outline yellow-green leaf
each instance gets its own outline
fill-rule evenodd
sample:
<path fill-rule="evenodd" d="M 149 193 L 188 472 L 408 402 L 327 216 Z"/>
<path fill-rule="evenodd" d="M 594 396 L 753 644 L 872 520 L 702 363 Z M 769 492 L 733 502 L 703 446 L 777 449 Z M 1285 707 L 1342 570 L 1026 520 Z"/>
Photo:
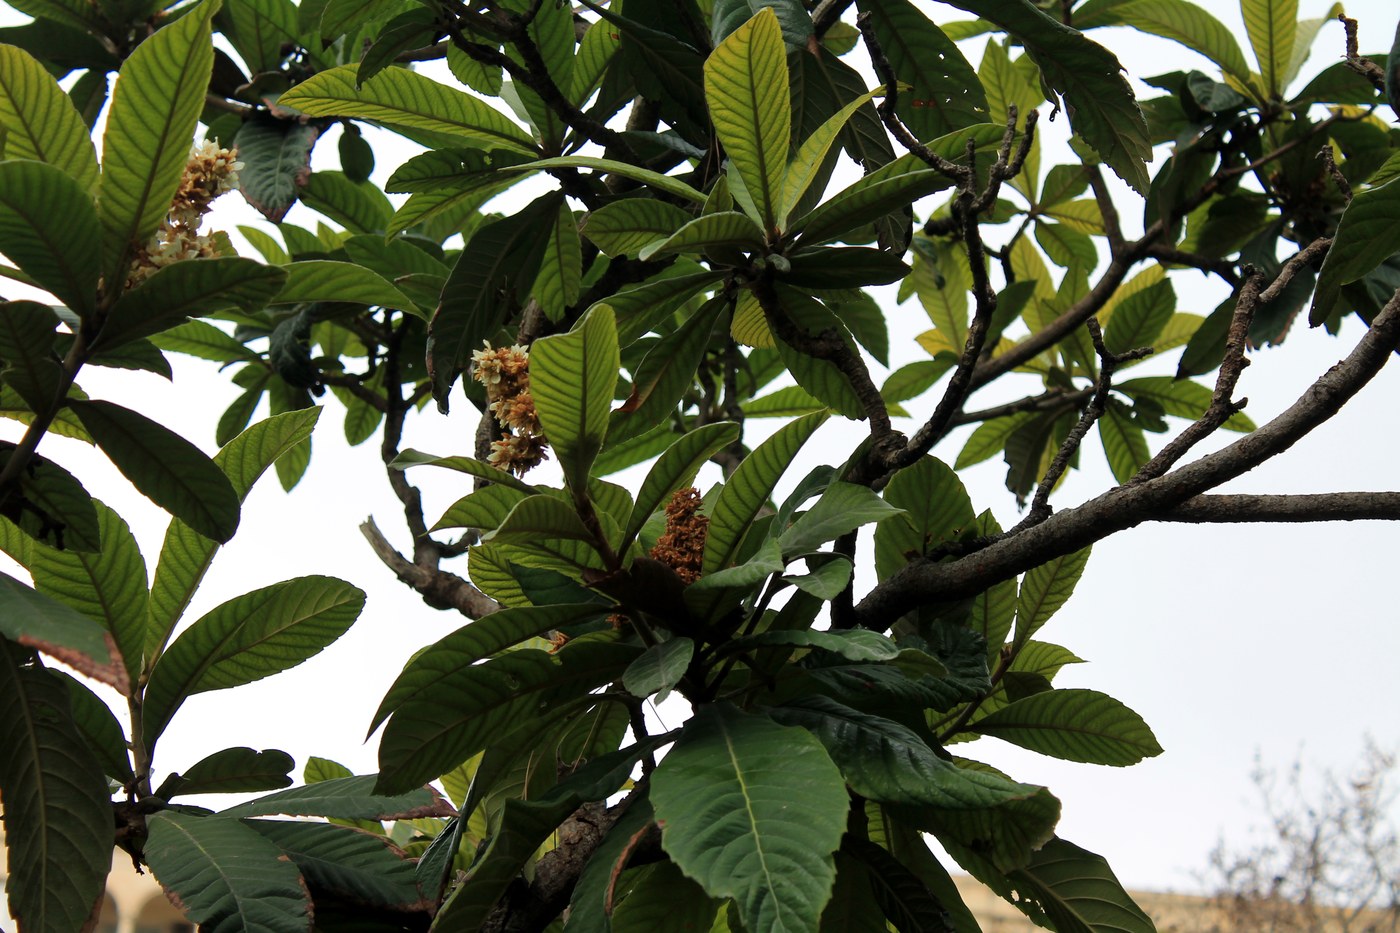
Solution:
<path fill-rule="evenodd" d="M 6 159 L 31 159 L 53 165 L 67 173 L 87 192 L 96 186 L 98 178 L 96 156 L 88 129 L 71 100 L 54 79 L 29 53 L 12 46 L 0 45 L 0 126 L 3 130 L 3 152 Z"/>
<path fill-rule="evenodd" d="M 791 109 L 788 97 L 788 70 L 781 28 L 771 8 L 766 7 L 728 36 L 708 58 L 703 69 L 706 98 L 715 129 L 756 207 L 759 220 L 770 233 L 780 226 L 779 206 L 785 176 L 790 135 Z"/>
<path fill-rule="evenodd" d="M 1282 96 L 1287 73 L 1291 63 L 1297 30 L 1298 0 L 1241 0 L 1241 11 L 1249 39 L 1259 65 L 1265 91 L 1274 99 Z"/>

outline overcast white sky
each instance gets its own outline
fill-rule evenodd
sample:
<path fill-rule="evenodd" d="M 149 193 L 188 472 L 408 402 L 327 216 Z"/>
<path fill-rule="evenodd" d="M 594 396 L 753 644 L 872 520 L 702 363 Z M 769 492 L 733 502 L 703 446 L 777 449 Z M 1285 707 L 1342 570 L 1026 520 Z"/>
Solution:
<path fill-rule="evenodd" d="M 1257 751 L 1265 765 L 1282 770 L 1296 758 L 1345 771 L 1358 760 L 1367 734 L 1385 748 L 1400 747 L 1400 682 L 1389 671 L 1400 647 L 1393 576 L 1400 526 L 1360 523 L 1302 526 L 1143 526 L 1099 545 L 1076 595 L 1039 636 L 1066 646 L 1091 663 L 1065 669 L 1056 685 L 1093 687 L 1116 696 L 1147 718 L 1166 753 L 1130 769 L 1058 763 L 986 738 L 958 751 L 993 762 L 1021 780 L 1047 784 L 1065 803 L 1060 835 L 1105 855 L 1130 887 L 1189 889 L 1219 836 L 1242 843 L 1262 821 L 1247 779 Z M 370 594 L 362 619 L 339 642 L 296 670 L 231 692 L 204 694 L 187 701 L 163 740 L 157 771 L 181 770 L 212 751 L 235 745 L 285 749 L 302 765 L 309 754 L 333 758 L 360 772 L 375 771 L 376 742 L 363 743 L 364 730 L 382 694 L 412 652 L 463 624 L 461 617 L 428 609 L 373 557 L 356 528 L 371 514 L 401 550 L 409 548 L 399 508 L 383 477 L 375 440 L 351 450 L 343 441 L 340 406 L 327 396 L 309 474 L 291 495 L 284 494 L 270 473 L 248 497 L 239 534 L 216 561 L 186 620 L 237 594 L 293 576 L 324 572 L 350 580 Z M 1283 457 L 1232 484 L 1233 491 L 1282 492 L 1397 489 L 1400 366 L 1392 365 L 1340 415 Z M 237 392 L 212 366 L 173 355 L 175 383 L 145 374 L 92 369 L 79 380 L 88 393 L 138 407 L 212 453 L 215 421 Z M 1259 354 L 1240 386 L 1260 424 L 1292 402 L 1308 383 L 1348 351 L 1361 331 L 1353 318 L 1338 338 L 1299 327 L 1282 349 Z M 50 436 L 40 451 L 62 464 L 131 523 L 153 572 L 167 516 L 131 488 L 110 464 L 82 444 Z M 1211 65 L 1179 46 L 1122 30 L 1098 31 L 1093 37 L 1112 47 L 1134 76 Z M 430 410 L 410 423 L 404 445 L 444 454 L 470 453 L 477 414 L 459 399 L 445 419 Z M 975 505 L 1012 524 L 1017 514 L 998 458 L 964 473 Z M 1092 434 L 1082 464 L 1052 501 L 1064 506 L 1089 498 L 1113 483 Z M 1362 51 L 1385 49 L 1395 24 L 1393 0 L 1357 0 L 1348 9 L 1362 24 Z M 929 325 L 914 301 L 896 309 L 889 301 L 894 366 L 926 356 L 911 338 Z M 864 425 L 832 422 L 788 474 L 795 483 L 823 454 L 848 450 Z M 429 521 L 469 488 L 453 474 L 420 468 L 411 477 L 424 486 Z M 1192 274 L 1175 277 L 1181 310 L 1208 313 L 1220 299 L 1219 289 Z M 1340 58 L 1341 28 L 1331 25 L 1320 36 L 1304 78 Z M 218 228 L 261 221 L 242 200 L 230 195 L 213 215 Z M 971 409 L 1038 390 L 1032 381 L 975 396 Z M 381 182 L 404 159 L 382 147 L 375 179 Z M 336 167 L 333 134 L 316 149 L 316 168 Z M 1249 48 L 1232 4 L 1210 5 Z M 966 428 L 933 451 L 951 463 L 962 446 Z M 1138 203 L 1124 202 L 1129 235 L 1140 228 Z M 1325 14 L 1323 0 L 1303 0 L 1303 17 Z M 289 220 L 314 227 L 314 215 L 299 206 Z M 17 424 L 3 421 L 0 438 L 18 438 Z M 1060 120 L 1046 137 L 1064 139 Z"/>

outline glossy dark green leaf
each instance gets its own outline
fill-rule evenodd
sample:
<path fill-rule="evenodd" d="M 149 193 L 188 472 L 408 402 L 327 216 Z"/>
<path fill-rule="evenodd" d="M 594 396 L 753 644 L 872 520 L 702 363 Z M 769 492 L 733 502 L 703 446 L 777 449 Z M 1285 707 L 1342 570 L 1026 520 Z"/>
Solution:
<path fill-rule="evenodd" d="M 252 930 L 274 933 L 305 933 L 311 929 L 312 903 L 299 870 L 275 845 L 239 821 L 216 816 L 204 817 L 167 811 L 153 815 L 147 822 L 149 835 L 144 848 L 145 860 L 163 887 L 182 904 L 188 918 L 200 924 L 200 929 L 219 933 Z"/>
<path fill-rule="evenodd" d="M 58 669 L 51 669 L 51 673 L 60 678 L 68 689 L 73 722 L 88 747 L 97 758 L 106 776 L 124 782 L 134 778 L 128 742 L 122 726 L 108 705 L 80 680 Z"/>
<path fill-rule="evenodd" d="M 297 665 L 317 654 L 343 634 L 356 619 L 364 605 L 364 592 L 332 577 L 306 576 L 265 587 L 228 601 L 210 611 L 173 641 L 155 664 L 146 691 L 143 724 L 147 743 L 151 745 L 183 702 L 193 694 L 248 684 Z"/>
<path fill-rule="evenodd" d="M 100 527 L 93 501 L 79 482 L 68 472 L 45 458 L 34 456 L 20 478 L 13 496 L 27 502 L 29 506 L 20 508 L 17 515 L 7 515 L 26 536 L 61 549 L 90 552 L 100 549 Z M 14 449 L 13 445 L 0 443 L 0 462 L 7 461 Z"/>
<path fill-rule="evenodd" d="M 5 798 L 5 826 L 9 868 L 6 889 L 10 915 L 19 918 L 24 930 L 59 933 L 80 929 L 101 899 L 112 852 L 113 826 L 110 798 L 100 763 L 74 723 L 69 691 L 62 678 L 38 666 L 21 666 L 27 651 L 0 637 L 0 745 L 7 750 L 0 758 L 0 792 Z M 7 589 L 9 578 L 4 577 L 0 587 Z"/>
<path fill-rule="evenodd" d="M 109 402 L 93 400 L 70 400 L 68 404 L 103 451 L 140 492 L 200 533 L 222 543 L 232 537 L 239 521 L 239 500 L 225 475 L 194 445 L 143 415 Z"/>
<path fill-rule="evenodd" d="M 747 930 L 805 931 L 814 929 L 830 895 L 835 869 L 833 857 L 845 828 L 848 799 L 843 778 L 819 742 L 806 730 L 789 728 L 724 704 L 700 706 L 675 745 L 652 774 L 651 796 L 662 830 L 662 846 L 680 868 L 714 897 L 733 897 Z M 792 820 L 790 808 L 795 799 L 803 800 L 804 819 Z M 782 869 L 772 859 L 782 851 Z"/>

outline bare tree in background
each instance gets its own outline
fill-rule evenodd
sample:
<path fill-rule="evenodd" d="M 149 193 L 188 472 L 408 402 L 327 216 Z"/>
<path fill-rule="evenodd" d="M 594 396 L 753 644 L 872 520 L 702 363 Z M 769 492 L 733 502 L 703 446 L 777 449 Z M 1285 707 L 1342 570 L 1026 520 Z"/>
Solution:
<path fill-rule="evenodd" d="M 1214 890 L 1227 929 L 1259 931 L 1339 931 L 1343 933 L 1377 933 L 1400 930 L 1400 841 L 1391 814 L 1396 792 L 1393 783 L 1397 758 L 1369 740 L 1362 761 L 1349 776 L 1339 778 L 1330 770 L 1324 773 L 1321 790 L 1305 785 L 1302 761 L 1295 761 L 1284 778 L 1258 760 L 1251 777 L 1269 821 L 1265 839 L 1246 848 L 1235 848 L 1222 839 L 1211 854 L 1206 880 Z"/>

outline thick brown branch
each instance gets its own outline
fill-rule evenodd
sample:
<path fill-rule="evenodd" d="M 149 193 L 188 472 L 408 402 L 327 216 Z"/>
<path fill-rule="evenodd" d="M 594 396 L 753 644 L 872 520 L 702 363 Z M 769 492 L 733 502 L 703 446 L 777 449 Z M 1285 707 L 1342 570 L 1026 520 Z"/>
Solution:
<path fill-rule="evenodd" d="M 881 629 L 922 603 L 967 597 L 1056 557 L 1069 554 L 1117 532 L 1150 520 L 1158 520 L 1180 505 L 1248 471 L 1284 451 L 1333 416 L 1351 398 L 1376 375 L 1400 343 L 1400 295 L 1397 291 L 1347 358 L 1327 371 L 1287 410 L 1251 434 L 1218 451 L 1163 476 L 1142 483 L 1117 487 L 1078 507 L 1064 510 L 1019 534 L 1006 537 L 973 554 L 943 564 L 919 559 L 873 589 L 858 605 L 855 613 L 863 625 Z"/>
<path fill-rule="evenodd" d="M 1194 523 L 1291 523 L 1368 520 L 1400 521 L 1400 492 L 1340 492 L 1332 493 L 1280 495 L 1250 495 L 1246 494 L 1204 495 L 1190 499 L 1161 514 L 1150 517 L 1155 521 Z"/>
<path fill-rule="evenodd" d="M 360 525 L 360 529 L 376 555 L 396 576 L 399 580 L 420 593 L 425 603 L 436 609 L 454 610 L 471 619 L 480 618 L 501 608 L 497 602 L 479 591 L 471 583 L 451 572 L 437 568 L 424 567 L 407 559 L 394 548 L 383 535 L 371 517 Z"/>

